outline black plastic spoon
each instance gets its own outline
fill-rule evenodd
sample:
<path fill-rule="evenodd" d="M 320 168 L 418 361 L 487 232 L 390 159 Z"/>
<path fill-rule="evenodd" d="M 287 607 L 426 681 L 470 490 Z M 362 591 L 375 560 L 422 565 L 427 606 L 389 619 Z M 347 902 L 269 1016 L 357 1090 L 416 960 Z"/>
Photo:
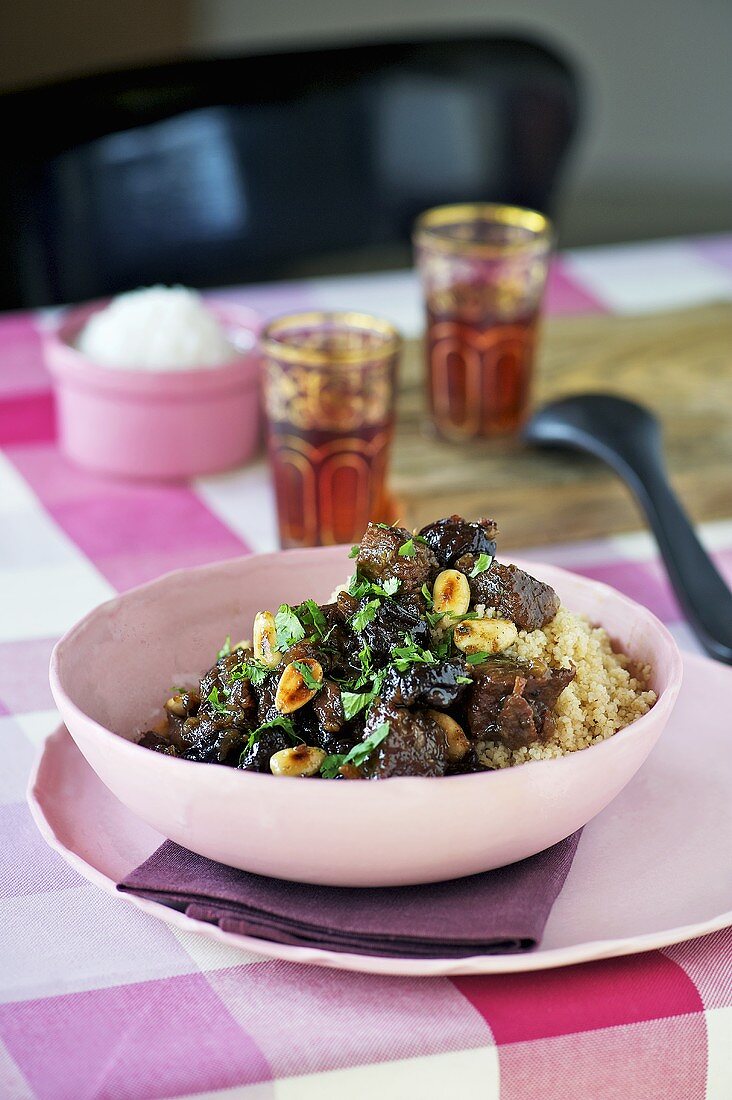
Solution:
<path fill-rule="evenodd" d="M 689 519 L 668 482 L 663 456 L 660 424 L 652 413 L 634 402 L 606 394 L 585 394 L 550 402 L 535 413 L 524 431 L 524 440 L 533 445 L 581 450 L 596 456 L 612 467 L 630 487 L 644 511 L 657 542 L 679 602 L 704 649 L 717 660 L 732 664 L 732 594 L 701 544 Z"/>

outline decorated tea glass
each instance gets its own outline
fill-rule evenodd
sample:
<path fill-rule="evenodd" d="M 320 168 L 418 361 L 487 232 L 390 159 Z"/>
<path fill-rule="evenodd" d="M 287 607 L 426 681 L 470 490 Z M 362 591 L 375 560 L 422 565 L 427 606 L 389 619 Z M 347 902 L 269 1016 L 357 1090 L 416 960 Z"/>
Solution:
<path fill-rule="evenodd" d="M 542 213 L 524 208 L 492 204 L 466 204 L 434 208 L 422 214 L 415 224 L 414 241 L 417 264 L 421 275 L 427 315 L 426 350 L 427 389 L 432 421 L 438 433 L 447 439 L 459 440 L 513 432 L 520 427 L 528 411 L 539 318 L 552 241 L 552 225 Z"/>
<path fill-rule="evenodd" d="M 396 376 L 402 337 L 391 323 L 363 313 L 310 311 L 283 316 L 270 322 L 261 336 L 264 400 L 268 426 L 268 446 L 275 488 L 281 544 L 285 547 L 324 545 L 358 541 L 368 521 L 384 519 L 386 474 L 393 429 Z"/>

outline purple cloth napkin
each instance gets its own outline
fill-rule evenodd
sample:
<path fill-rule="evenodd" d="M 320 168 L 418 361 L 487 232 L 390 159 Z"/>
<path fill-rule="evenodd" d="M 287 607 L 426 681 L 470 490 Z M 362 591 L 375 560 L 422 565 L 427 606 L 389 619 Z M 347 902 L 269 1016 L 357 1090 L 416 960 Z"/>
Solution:
<path fill-rule="evenodd" d="M 218 924 L 222 930 L 288 944 L 361 954 L 411 958 L 436 958 L 529 951 L 539 943 L 552 906 L 569 872 L 580 836 L 580 831 L 543 852 L 502 869 L 441 883 L 415 886 L 365 889 L 313 886 L 254 875 L 211 861 L 168 841 L 119 885 L 118 889 L 163 903 L 196 919 Z"/>

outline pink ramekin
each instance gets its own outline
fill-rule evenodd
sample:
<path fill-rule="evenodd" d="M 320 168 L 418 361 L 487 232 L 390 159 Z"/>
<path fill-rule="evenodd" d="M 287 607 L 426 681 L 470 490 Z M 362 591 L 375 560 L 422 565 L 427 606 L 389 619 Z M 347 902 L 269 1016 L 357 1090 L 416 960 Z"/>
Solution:
<path fill-rule="evenodd" d="M 254 311 L 233 303 L 209 303 L 208 307 L 221 322 L 234 346 L 241 349 L 241 355 L 219 367 L 174 371 L 128 370 L 102 367 L 84 356 L 75 346 L 75 340 L 88 318 L 106 304 L 98 302 L 65 312 L 59 324 L 44 331 L 45 358 L 55 383 L 60 450 L 72 461 L 95 472 L 135 478 L 164 479 L 183 478 L 226 470 L 250 460 L 259 447 L 260 427 L 257 338 L 262 321 Z"/>

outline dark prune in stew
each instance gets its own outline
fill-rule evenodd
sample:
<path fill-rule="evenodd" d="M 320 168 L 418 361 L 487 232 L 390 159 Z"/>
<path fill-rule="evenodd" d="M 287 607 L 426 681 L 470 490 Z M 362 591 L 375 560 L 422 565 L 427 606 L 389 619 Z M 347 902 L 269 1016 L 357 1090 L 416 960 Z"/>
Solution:
<path fill-rule="evenodd" d="M 369 714 L 364 731 L 364 739 L 386 722 L 390 725 L 390 733 L 372 752 L 363 768 L 364 773 L 368 778 L 381 779 L 393 776 L 440 776 L 445 774 L 447 763 L 445 740 L 440 727 L 425 711 L 408 709 L 380 699 L 374 705 Z"/>
<path fill-rule="evenodd" d="M 200 685 L 200 698 L 204 703 L 207 699 L 211 690 L 214 686 L 220 689 L 224 685 L 229 683 L 232 676 L 241 665 L 243 659 L 251 658 L 251 651 L 247 649 L 234 649 L 230 653 L 220 656 L 212 667 L 202 677 Z"/>
<path fill-rule="evenodd" d="M 265 772 L 270 772 L 270 760 L 272 755 L 281 750 L 290 747 L 292 743 L 284 731 L 280 729 L 275 728 L 263 730 L 251 747 L 246 749 L 238 765 L 242 770 Z"/>
<path fill-rule="evenodd" d="M 163 754 L 174 756 L 178 755 L 176 747 L 168 740 L 161 735 L 152 731 L 148 731 L 142 735 L 138 743 L 141 746 Z"/>
<path fill-rule="evenodd" d="M 414 538 L 406 529 L 370 523 L 361 541 L 356 563 L 359 574 L 378 584 L 395 577 L 400 583 L 399 591 L 404 594 L 418 593 L 424 584 L 431 584 L 438 570 L 438 563 L 431 549 L 424 541 Z"/>
<path fill-rule="evenodd" d="M 198 728 L 198 738 L 180 755 L 189 760 L 210 763 L 237 763 L 239 754 L 246 743 L 247 735 L 221 718 L 209 719 L 204 718 Z"/>
<path fill-rule="evenodd" d="M 345 592 L 340 592 L 336 602 L 323 605 L 320 608 L 326 623 L 325 636 L 319 643 L 321 652 L 327 655 L 326 665 L 332 674 L 345 678 L 358 674 L 360 667 L 358 657 L 360 646 L 357 636 L 352 632 L 348 624 L 353 615 L 358 611 L 359 603 L 357 599 Z"/>
<path fill-rule="evenodd" d="M 495 556 L 497 527 L 494 521 L 482 518 L 475 522 L 468 521 L 456 514 L 423 527 L 419 533 L 433 551 L 441 568 L 452 567 L 459 557 L 466 554 Z"/>
<path fill-rule="evenodd" d="M 430 629 L 427 620 L 423 617 L 421 600 L 417 597 L 409 596 L 403 598 L 383 599 L 376 609 L 373 617 L 358 634 L 362 645 L 366 643 L 373 653 L 383 658 L 388 658 L 393 648 L 404 645 L 405 635 L 409 635 L 416 646 L 425 647 L 430 644 Z"/>
<path fill-rule="evenodd" d="M 302 640 L 295 643 L 282 654 L 282 664 L 285 665 L 293 661 L 313 659 L 317 661 L 326 672 L 329 667 L 329 661 L 327 655 L 318 644 L 307 640 Z"/>
<path fill-rule="evenodd" d="M 230 709 L 235 712 L 247 713 L 256 709 L 257 701 L 255 693 L 249 681 L 242 679 L 235 679 L 228 688 L 227 704 Z"/>
<path fill-rule="evenodd" d="M 312 706 L 319 728 L 326 733 L 337 733 L 345 723 L 345 716 L 342 703 L 340 690 L 337 684 L 331 680 L 325 679 L 322 687 L 313 700 Z"/>
<path fill-rule="evenodd" d="M 414 663 L 402 672 L 392 666 L 384 679 L 381 691 L 382 697 L 402 706 L 410 706 L 419 705 L 441 709 L 445 709 L 457 701 L 466 688 L 467 666 L 464 658 L 462 656 L 433 663 Z"/>
<path fill-rule="evenodd" d="M 489 568 L 474 577 L 470 577 L 470 570 L 467 566 L 464 570 L 468 576 L 473 601 L 495 609 L 501 617 L 512 620 L 520 629 L 531 631 L 543 627 L 554 618 L 561 604 L 555 590 L 514 565 L 505 565 L 494 561 Z"/>
<path fill-rule="evenodd" d="M 276 693 L 281 673 L 277 671 L 267 677 L 259 687 L 257 693 L 257 723 L 260 725 L 277 717 L 279 713 L 275 704 Z"/>

